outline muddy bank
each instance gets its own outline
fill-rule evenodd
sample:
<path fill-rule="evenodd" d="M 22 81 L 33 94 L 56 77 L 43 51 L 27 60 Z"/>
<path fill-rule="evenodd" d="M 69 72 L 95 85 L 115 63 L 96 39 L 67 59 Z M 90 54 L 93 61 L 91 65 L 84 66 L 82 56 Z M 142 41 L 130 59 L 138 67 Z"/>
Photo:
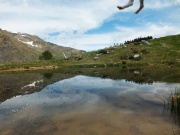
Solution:
<path fill-rule="evenodd" d="M 5 70 L 0 69 L 0 73 L 9 72 L 19 72 L 28 71 L 41 70 L 46 70 L 57 69 L 60 67 L 56 66 L 49 66 L 35 67 L 31 67 L 27 66 L 23 68 L 17 68 L 3 69 Z"/>

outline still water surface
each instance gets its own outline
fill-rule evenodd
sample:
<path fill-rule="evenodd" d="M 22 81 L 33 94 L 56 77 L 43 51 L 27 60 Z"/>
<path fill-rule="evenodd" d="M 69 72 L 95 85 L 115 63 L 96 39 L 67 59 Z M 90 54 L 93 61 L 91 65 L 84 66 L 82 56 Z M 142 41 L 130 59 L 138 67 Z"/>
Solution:
<path fill-rule="evenodd" d="M 173 122 L 169 116 L 168 110 L 166 108 L 166 102 L 171 92 L 176 88 L 180 88 L 180 83 L 175 83 L 155 82 L 149 85 L 147 84 L 139 84 L 122 80 L 104 79 L 97 77 L 91 77 L 80 75 L 71 78 L 62 80 L 44 87 L 41 91 L 30 94 L 16 96 L 1 103 L 0 106 L 0 134 L 3 135 L 169 135 L 180 134 L 180 130 Z M 38 80 L 21 87 L 23 89 L 27 87 L 32 88 L 38 87 L 36 84 L 40 83 L 44 80 Z"/>

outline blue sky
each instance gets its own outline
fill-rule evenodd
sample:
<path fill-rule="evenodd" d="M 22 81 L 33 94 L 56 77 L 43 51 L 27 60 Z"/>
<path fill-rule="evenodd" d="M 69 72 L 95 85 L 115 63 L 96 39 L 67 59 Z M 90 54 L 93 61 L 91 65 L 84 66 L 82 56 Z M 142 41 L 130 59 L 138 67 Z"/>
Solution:
<path fill-rule="evenodd" d="M 0 0 L 0 29 L 7 30 L 13 32 L 19 32 L 26 33 L 39 36 L 41 38 L 47 41 L 60 45 L 71 47 L 88 51 L 96 50 L 113 45 L 115 43 L 121 43 L 127 40 L 132 39 L 138 37 L 148 36 L 159 37 L 170 35 L 180 34 L 180 0 L 144 0 L 145 8 L 137 15 L 134 14 L 134 11 L 138 8 L 139 4 L 139 0 L 134 0 L 134 5 L 125 10 L 119 11 L 116 7 L 118 5 L 122 5 L 128 2 L 128 0 L 59 0 Z"/>

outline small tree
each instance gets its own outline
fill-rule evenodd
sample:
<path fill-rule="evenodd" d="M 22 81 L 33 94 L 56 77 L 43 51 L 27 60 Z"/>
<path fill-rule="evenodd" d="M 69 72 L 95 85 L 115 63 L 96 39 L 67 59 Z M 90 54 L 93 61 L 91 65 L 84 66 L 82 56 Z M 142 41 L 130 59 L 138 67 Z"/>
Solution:
<path fill-rule="evenodd" d="M 47 50 L 43 52 L 42 53 L 39 57 L 39 60 L 49 60 L 53 58 L 53 57 L 52 53 L 48 50 Z"/>
<path fill-rule="evenodd" d="M 108 51 L 104 49 L 100 50 L 99 49 L 99 53 L 106 54 L 108 54 Z"/>

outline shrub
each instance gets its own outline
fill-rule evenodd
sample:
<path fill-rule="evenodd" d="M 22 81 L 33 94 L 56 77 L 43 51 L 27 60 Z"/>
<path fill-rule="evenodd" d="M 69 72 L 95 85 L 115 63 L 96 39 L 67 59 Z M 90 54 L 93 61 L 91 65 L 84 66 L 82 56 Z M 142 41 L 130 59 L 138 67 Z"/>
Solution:
<path fill-rule="evenodd" d="M 99 49 L 99 53 L 106 54 L 108 54 L 108 51 L 104 49 L 100 50 Z"/>
<path fill-rule="evenodd" d="M 43 52 L 42 53 L 39 57 L 39 60 L 49 60 L 53 58 L 53 57 L 52 53 L 48 50 L 47 50 Z"/>

